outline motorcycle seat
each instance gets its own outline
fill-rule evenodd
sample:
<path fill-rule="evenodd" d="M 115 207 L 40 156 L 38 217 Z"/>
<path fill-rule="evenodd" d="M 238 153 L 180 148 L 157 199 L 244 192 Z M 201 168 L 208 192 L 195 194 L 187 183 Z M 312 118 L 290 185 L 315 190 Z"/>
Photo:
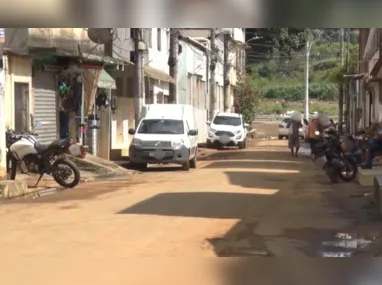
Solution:
<path fill-rule="evenodd" d="M 59 139 L 47 144 L 39 143 L 38 142 L 35 144 L 35 148 L 38 153 L 42 153 L 47 151 L 55 147 L 59 147 L 63 145 L 64 144 L 66 144 L 67 140 L 68 139 Z"/>

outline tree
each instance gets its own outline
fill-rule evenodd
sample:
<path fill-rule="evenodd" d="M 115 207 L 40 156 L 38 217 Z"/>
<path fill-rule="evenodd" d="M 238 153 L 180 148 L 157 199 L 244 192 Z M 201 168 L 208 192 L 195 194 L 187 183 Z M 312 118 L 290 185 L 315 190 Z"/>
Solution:
<path fill-rule="evenodd" d="M 280 55 L 279 59 L 291 59 L 292 53 L 296 51 L 300 51 L 304 49 L 307 36 L 306 29 L 296 28 L 250 28 L 245 30 L 247 31 L 246 38 L 251 49 L 247 51 L 249 56 L 248 61 L 253 62 L 266 59 L 276 52 Z M 255 37 L 259 37 L 259 39 L 254 41 L 248 41 Z"/>
<path fill-rule="evenodd" d="M 243 78 L 238 82 L 241 82 L 236 90 L 234 100 L 235 111 L 242 114 L 245 122 L 250 123 L 253 121 L 255 114 L 255 108 L 258 98 L 256 93 L 251 86 L 251 82 L 250 78 L 245 78 L 243 76 L 239 76 Z"/>

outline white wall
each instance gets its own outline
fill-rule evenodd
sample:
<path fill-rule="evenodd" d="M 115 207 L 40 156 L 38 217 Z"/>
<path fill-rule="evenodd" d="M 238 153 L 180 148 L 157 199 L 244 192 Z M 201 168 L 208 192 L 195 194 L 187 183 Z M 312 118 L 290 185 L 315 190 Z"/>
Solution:
<path fill-rule="evenodd" d="M 243 28 L 233 28 L 233 34 L 232 36 L 234 40 L 239 42 L 244 43 L 245 41 L 245 33 Z"/>
<path fill-rule="evenodd" d="M 169 56 L 169 39 L 170 33 L 169 28 L 151 28 L 151 48 L 149 45 L 149 60 L 148 65 L 152 67 L 162 71 L 169 74 L 168 58 Z M 160 37 L 161 47 L 159 51 L 158 44 L 158 29 L 160 29 Z"/>
<path fill-rule="evenodd" d="M 204 52 L 196 47 L 192 46 L 191 44 L 187 44 L 185 53 L 186 51 L 187 60 L 186 58 L 187 72 L 190 74 L 194 74 L 202 76 L 202 81 L 205 81 L 206 79 L 207 64 L 207 60 Z"/>

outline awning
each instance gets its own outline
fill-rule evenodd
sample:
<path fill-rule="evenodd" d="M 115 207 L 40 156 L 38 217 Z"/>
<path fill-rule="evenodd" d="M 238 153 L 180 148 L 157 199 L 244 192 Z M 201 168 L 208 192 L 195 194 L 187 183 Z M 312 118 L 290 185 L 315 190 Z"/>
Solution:
<path fill-rule="evenodd" d="M 102 69 L 100 74 L 99 77 L 98 84 L 98 88 L 111 89 L 116 89 L 116 84 L 114 79 L 103 69 Z"/>
<path fill-rule="evenodd" d="M 144 69 L 144 71 L 145 75 L 149 77 L 157 80 L 171 83 L 175 83 L 175 79 L 164 72 L 149 66 L 145 66 Z"/>

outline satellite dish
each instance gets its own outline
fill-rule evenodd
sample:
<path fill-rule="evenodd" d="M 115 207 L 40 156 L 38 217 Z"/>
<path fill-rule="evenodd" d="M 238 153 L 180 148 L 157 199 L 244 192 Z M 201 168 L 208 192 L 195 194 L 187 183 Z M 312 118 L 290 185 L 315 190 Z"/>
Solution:
<path fill-rule="evenodd" d="M 87 33 L 88 33 L 88 37 L 94 42 L 98 44 L 107 44 L 112 38 L 112 29 L 108 28 L 88 28 Z"/>

